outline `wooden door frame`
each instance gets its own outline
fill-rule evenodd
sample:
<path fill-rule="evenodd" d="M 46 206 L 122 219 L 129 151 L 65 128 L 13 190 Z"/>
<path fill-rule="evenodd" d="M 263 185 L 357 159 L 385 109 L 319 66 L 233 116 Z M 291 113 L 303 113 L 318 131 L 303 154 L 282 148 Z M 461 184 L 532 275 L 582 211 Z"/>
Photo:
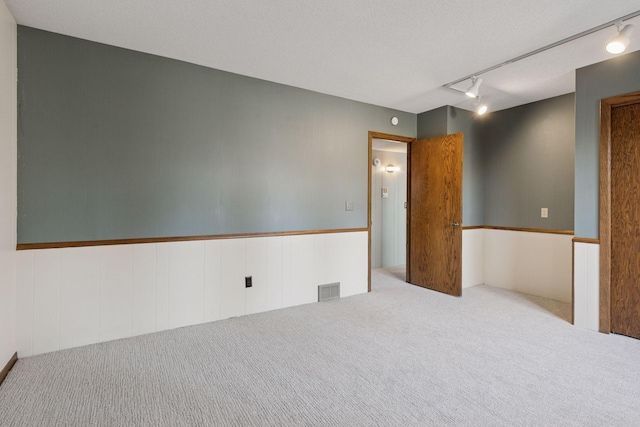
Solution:
<path fill-rule="evenodd" d="M 611 112 L 612 108 L 633 104 L 640 103 L 640 91 L 628 94 L 600 100 L 600 132 L 599 155 L 599 226 L 600 244 L 599 277 L 600 286 L 599 291 L 599 331 L 607 334 L 611 332 L 611 303 L 610 299 L 611 287 L 611 169 Z"/>
<path fill-rule="evenodd" d="M 416 138 L 407 137 L 377 132 L 373 131 L 369 131 L 368 134 L 368 215 L 367 219 L 368 227 L 368 292 L 371 292 L 371 261 L 372 257 L 371 250 L 372 224 L 372 165 L 373 159 L 372 155 L 373 147 L 373 139 L 384 139 L 407 144 L 407 194 L 410 191 L 409 186 L 410 169 L 409 162 L 409 147 L 412 142 L 416 141 Z M 410 234 L 410 225 L 407 217 L 406 231 L 407 235 L 406 240 L 408 243 Z M 407 197 L 407 209 L 405 213 L 409 211 L 409 200 Z M 408 261 L 408 253 L 407 255 L 407 263 Z"/>

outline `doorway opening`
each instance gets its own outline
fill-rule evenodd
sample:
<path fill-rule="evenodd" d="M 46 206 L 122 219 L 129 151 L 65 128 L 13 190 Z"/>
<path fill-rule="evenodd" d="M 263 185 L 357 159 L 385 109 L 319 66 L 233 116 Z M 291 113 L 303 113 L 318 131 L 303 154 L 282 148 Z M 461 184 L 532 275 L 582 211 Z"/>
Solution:
<path fill-rule="evenodd" d="M 371 269 L 383 268 L 402 280 L 406 282 L 407 208 L 407 143 L 387 139 L 373 138 L 372 143 L 372 158 L 371 171 L 372 183 L 370 191 L 371 205 Z"/>
<path fill-rule="evenodd" d="M 376 197 L 376 202 L 381 208 L 382 190 L 381 186 L 378 193 L 374 194 L 373 186 L 374 182 L 374 169 L 376 168 L 373 164 L 374 159 L 373 152 L 374 140 L 384 141 L 385 144 L 403 144 L 406 149 L 404 157 L 407 165 L 409 160 L 409 145 L 416 139 L 414 138 L 388 134 L 370 131 L 368 137 L 368 157 L 369 163 L 368 186 L 368 210 L 369 248 L 368 291 L 371 292 L 371 272 L 373 265 L 377 265 L 372 260 L 372 248 L 375 252 L 379 249 L 373 249 L 373 245 L 376 244 L 378 235 L 382 237 L 380 227 L 376 227 L 376 238 L 372 238 L 373 227 L 374 229 L 372 212 L 373 202 L 372 198 Z M 406 265 L 406 242 L 409 241 L 410 233 L 410 229 L 406 221 L 407 215 L 403 204 L 399 210 L 404 216 L 405 223 L 404 238 L 405 243 L 404 252 L 404 261 L 401 265 Z M 398 166 L 400 170 L 393 169 L 393 172 L 387 172 L 386 168 L 390 164 L 384 164 L 382 156 L 377 157 L 380 161 L 380 167 L 384 169 L 384 173 L 398 173 L 402 170 L 400 165 L 393 164 L 392 167 Z M 402 201 L 407 201 L 407 185 L 408 167 L 405 166 L 403 174 L 404 176 L 404 195 Z M 398 251 L 398 252 L 402 258 L 402 251 Z M 399 268 L 400 274 L 402 274 L 402 268 Z M 380 251 L 380 263 L 382 255 Z M 378 247 L 382 250 L 379 242 Z M 402 230 L 398 234 L 402 235 Z"/>

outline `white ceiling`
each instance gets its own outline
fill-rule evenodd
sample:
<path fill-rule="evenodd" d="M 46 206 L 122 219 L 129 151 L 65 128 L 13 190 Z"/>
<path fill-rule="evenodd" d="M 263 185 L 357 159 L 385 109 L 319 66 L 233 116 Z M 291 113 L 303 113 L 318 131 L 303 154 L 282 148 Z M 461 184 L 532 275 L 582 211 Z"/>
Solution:
<path fill-rule="evenodd" d="M 23 25 L 158 55 L 359 101 L 415 113 L 424 112 L 447 104 L 471 110 L 475 104 L 460 93 L 442 88 L 444 84 L 639 10 L 639 0 L 538 0 L 534 1 L 484 0 L 437 1 L 433 0 L 188 0 L 5 0 L 16 21 Z M 484 80 L 480 93 L 493 111 L 575 91 L 574 69 L 613 57 L 604 50 L 605 42 L 616 33 L 613 26 L 592 35 L 481 76 Z M 637 31 L 627 52 L 640 49 L 640 18 L 633 18 Z"/>

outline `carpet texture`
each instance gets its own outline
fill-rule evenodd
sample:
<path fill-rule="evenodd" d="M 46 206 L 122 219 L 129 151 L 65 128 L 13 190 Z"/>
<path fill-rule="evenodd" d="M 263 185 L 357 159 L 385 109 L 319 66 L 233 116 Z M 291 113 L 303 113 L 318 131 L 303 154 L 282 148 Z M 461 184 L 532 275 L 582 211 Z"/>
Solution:
<path fill-rule="evenodd" d="M 395 274 L 377 269 L 373 274 L 374 292 L 333 301 L 291 308 L 20 359 L 0 388 L 0 426 L 441 426 L 445 425 L 476 426 L 640 426 L 640 341 L 620 336 L 600 334 L 573 326 L 544 307 L 544 300 L 482 285 L 466 289 L 458 299 L 402 283 Z"/>

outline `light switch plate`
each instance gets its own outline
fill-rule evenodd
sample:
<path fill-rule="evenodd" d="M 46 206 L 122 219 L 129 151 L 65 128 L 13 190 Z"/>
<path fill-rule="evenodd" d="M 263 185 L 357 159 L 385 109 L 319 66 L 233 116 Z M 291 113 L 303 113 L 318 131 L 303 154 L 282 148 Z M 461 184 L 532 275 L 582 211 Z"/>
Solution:
<path fill-rule="evenodd" d="M 548 218 L 548 208 L 541 208 L 541 218 Z"/>

